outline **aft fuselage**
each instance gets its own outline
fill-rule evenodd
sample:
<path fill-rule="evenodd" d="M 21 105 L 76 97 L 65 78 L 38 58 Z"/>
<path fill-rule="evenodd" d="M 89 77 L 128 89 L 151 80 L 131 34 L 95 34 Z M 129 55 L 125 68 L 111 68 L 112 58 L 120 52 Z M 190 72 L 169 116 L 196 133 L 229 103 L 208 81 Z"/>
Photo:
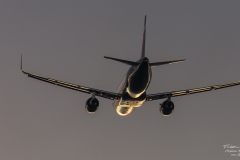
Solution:
<path fill-rule="evenodd" d="M 113 104 L 114 108 L 119 115 L 124 116 L 125 116 L 131 113 L 135 107 L 139 107 L 145 102 L 146 96 L 146 91 L 150 83 L 152 75 L 151 69 L 148 58 L 144 57 L 137 61 L 140 64 L 136 66 L 131 66 L 119 86 L 116 92 L 121 94 L 122 95 L 120 99 L 118 100 L 114 100 Z"/>

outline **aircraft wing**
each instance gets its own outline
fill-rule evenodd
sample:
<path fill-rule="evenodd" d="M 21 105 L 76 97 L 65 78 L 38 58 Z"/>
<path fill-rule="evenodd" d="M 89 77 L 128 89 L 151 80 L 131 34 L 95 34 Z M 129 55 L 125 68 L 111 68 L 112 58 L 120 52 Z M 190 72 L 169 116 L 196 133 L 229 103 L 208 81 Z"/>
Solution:
<path fill-rule="evenodd" d="M 169 96 L 172 97 L 182 96 L 192 94 L 204 92 L 216 90 L 225 88 L 234 86 L 239 85 L 240 85 L 240 81 L 236 82 L 228 83 L 224 84 L 216 85 L 205 87 L 191 89 L 176 91 L 160 93 L 154 94 L 150 94 L 146 96 L 146 101 L 150 101 L 159 99 L 163 99 L 169 97 Z"/>
<path fill-rule="evenodd" d="M 82 86 L 74 84 L 61 81 L 50 78 L 45 77 L 35 74 L 29 73 L 23 70 L 22 67 L 22 60 L 21 62 L 21 70 L 23 73 L 29 75 L 27 76 L 41 81 L 42 81 L 56 85 L 70 89 L 86 93 L 91 94 L 91 93 L 95 93 L 95 96 L 99 96 L 100 97 L 109 99 L 114 100 L 118 100 L 121 96 L 121 94 L 117 93 L 109 92 L 92 88 Z"/>

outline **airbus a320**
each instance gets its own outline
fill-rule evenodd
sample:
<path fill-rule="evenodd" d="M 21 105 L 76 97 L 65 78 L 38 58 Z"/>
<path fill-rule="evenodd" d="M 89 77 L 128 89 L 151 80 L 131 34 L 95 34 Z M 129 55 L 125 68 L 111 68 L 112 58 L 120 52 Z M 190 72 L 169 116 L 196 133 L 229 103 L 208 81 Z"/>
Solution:
<path fill-rule="evenodd" d="M 152 94 L 145 94 L 151 81 L 152 75 L 151 68 L 155 66 L 176 63 L 185 61 L 185 59 L 150 63 L 149 59 L 145 55 L 146 26 L 146 17 L 145 15 L 141 55 L 140 59 L 135 62 L 131 61 L 114 58 L 108 57 L 103 57 L 105 58 L 113 60 L 124 63 L 131 66 L 124 77 L 118 88 L 116 92 L 110 92 L 82 86 L 57 80 L 50 78 L 48 78 L 27 72 L 22 69 L 22 55 L 21 58 L 21 71 L 29 77 L 46 82 L 63 87 L 85 93 L 91 94 L 91 97 L 86 101 L 85 108 L 88 113 L 92 114 L 96 112 L 99 107 L 99 102 L 96 96 L 108 99 L 113 100 L 113 106 L 117 114 L 121 116 L 126 116 L 133 112 L 134 109 L 142 106 L 144 102 L 146 102 L 161 99 L 166 99 L 160 105 L 160 112 L 165 116 L 169 116 L 173 112 L 174 108 L 174 104 L 171 99 L 173 97 L 181 96 L 215 90 L 238 85 L 240 84 L 240 81 L 224 84 L 210 86 L 198 88 L 176 91 L 167 92 Z"/>

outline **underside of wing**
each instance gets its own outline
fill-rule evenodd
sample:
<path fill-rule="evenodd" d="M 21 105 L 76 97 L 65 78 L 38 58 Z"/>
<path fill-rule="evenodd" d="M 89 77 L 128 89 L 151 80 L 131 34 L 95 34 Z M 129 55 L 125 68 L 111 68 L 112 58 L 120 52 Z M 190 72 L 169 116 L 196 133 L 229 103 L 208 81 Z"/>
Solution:
<path fill-rule="evenodd" d="M 198 93 L 210 91 L 215 90 L 221 89 L 234 86 L 239 85 L 240 85 L 240 81 L 236 82 L 228 83 L 224 84 L 216 85 L 205 87 L 191 89 L 176 91 L 160 93 L 155 94 L 151 94 L 147 95 L 146 100 L 149 101 L 160 99 L 163 99 L 169 97 L 175 97 L 180 96 L 193 94 Z"/>
<path fill-rule="evenodd" d="M 22 67 L 22 56 L 21 59 L 21 70 L 23 73 L 29 75 L 27 76 L 41 81 L 42 81 L 56 85 L 70 89 L 86 93 L 91 94 L 95 93 L 94 94 L 95 96 L 99 96 L 100 97 L 109 99 L 114 100 L 118 100 L 121 96 L 120 94 L 106 91 L 96 89 L 82 86 L 74 84 L 61 81 L 50 78 L 48 78 L 35 74 L 29 73 L 23 70 Z"/>

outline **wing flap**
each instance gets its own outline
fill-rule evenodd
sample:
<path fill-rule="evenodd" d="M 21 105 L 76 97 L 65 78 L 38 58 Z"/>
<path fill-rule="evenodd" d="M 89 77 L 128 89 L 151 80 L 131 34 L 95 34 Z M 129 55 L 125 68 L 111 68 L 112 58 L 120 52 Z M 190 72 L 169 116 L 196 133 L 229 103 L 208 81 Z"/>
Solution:
<path fill-rule="evenodd" d="M 85 93 L 92 94 L 90 93 L 95 93 L 95 95 L 104 98 L 114 100 L 118 100 L 121 96 L 121 94 L 117 93 L 110 92 L 96 89 L 87 87 L 74 84 L 61 81 L 50 78 L 45 77 L 35 74 L 29 73 L 23 70 L 22 67 L 22 56 L 21 58 L 21 70 L 23 73 L 29 75 L 27 76 L 44 82 L 45 82 L 56 85 L 66 88 Z"/>
<path fill-rule="evenodd" d="M 46 78 L 38 75 L 27 73 L 28 77 L 29 77 L 40 80 L 46 82 L 56 85 L 71 89 L 87 93 L 91 93 L 87 90 L 85 90 L 80 87 L 76 85 L 60 81 L 49 78 Z"/>
<path fill-rule="evenodd" d="M 149 101 L 160 99 L 163 99 L 169 97 L 169 96 L 174 97 L 186 95 L 198 93 L 210 91 L 215 90 L 221 89 L 234 86 L 240 85 L 240 81 L 235 82 L 229 83 L 217 85 L 204 87 L 197 88 L 184 90 L 176 91 L 161 93 L 154 94 L 150 94 L 146 96 L 146 100 Z"/>
<path fill-rule="evenodd" d="M 114 100 L 118 100 L 121 96 L 120 94 L 116 93 L 109 92 L 92 88 L 90 88 L 74 84 L 61 81 L 50 78 L 43 77 L 38 75 L 29 73 L 24 71 L 24 73 L 28 75 L 28 77 L 29 77 L 42 81 L 49 83 L 66 88 L 90 94 L 93 93 L 95 93 L 95 95 L 100 97 L 109 99 Z"/>

